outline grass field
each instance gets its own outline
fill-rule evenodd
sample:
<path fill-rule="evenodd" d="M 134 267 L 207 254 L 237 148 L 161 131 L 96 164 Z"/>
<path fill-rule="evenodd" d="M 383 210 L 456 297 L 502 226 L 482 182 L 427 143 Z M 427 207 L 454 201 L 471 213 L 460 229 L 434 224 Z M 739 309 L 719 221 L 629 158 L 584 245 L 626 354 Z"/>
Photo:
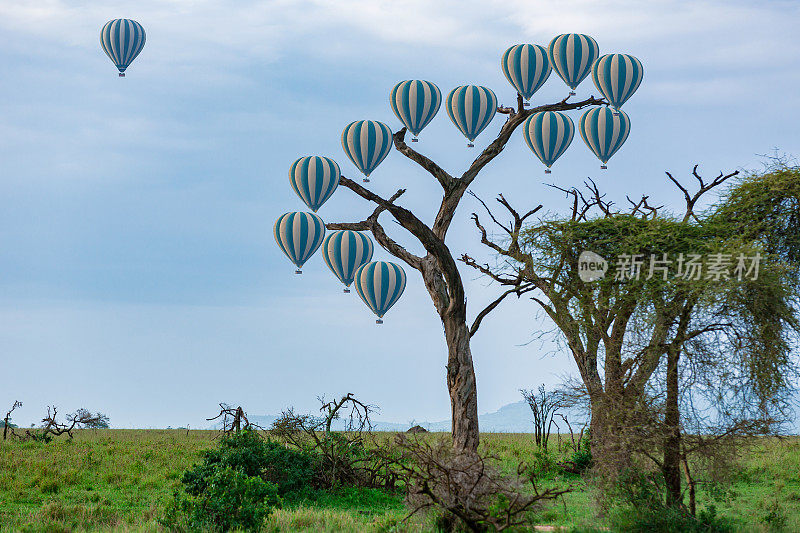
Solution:
<path fill-rule="evenodd" d="M 175 488 L 179 486 L 182 473 L 198 460 L 199 451 L 214 446 L 215 432 L 175 430 L 84 430 L 76 433 L 74 440 L 62 439 L 46 444 L 32 442 L 0 441 L 0 531 L 159 531 L 157 517 Z M 731 518 L 740 531 L 800 531 L 800 437 L 757 441 L 740 460 L 740 468 L 732 481 L 724 486 L 701 489 L 698 494 L 698 508 L 714 504 L 720 514 Z M 431 531 L 433 526 L 422 516 L 403 523 L 407 512 L 401 497 L 372 490 L 344 489 L 311 502 L 291 501 L 270 516 L 267 531 Z M 539 523 L 576 528 L 603 525 L 596 515 L 589 489 L 579 477 L 566 475 L 547 479 L 547 485 L 572 485 L 575 491 L 539 513 Z M 510 467 L 521 460 L 530 461 L 534 450 L 531 436 L 524 434 L 484 434 L 484 443 Z"/>

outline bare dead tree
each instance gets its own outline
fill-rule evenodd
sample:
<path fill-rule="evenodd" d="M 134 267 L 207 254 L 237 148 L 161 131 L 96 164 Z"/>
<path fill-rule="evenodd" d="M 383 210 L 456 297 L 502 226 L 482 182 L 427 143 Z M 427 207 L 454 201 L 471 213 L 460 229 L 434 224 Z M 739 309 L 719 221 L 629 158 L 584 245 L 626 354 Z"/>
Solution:
<path fill-rule="evenodd" d="M 222 425 L 220 430 L 222 434 L 226 435 L 232 433 L 238 433 L 243 430 L 264 430 L 262 427 L 249 421 L 246 413 L 241 406 L 233 407 L 224 403 L 219 403 L 220 411 L 217 415 L 211 418 L 205 420 L 212 421 L 221 418 Z"/>
<path fill-rule="evenodd" d="M 396 458 L 371 433 L 372 428 L 371 415 L 379 409 L 375 406 L 358 400 L 351 392 L 336 400 L 327 402 L 323 396 L 317 397 L 321 404 L 319 416 L 296 413 L 293 408 L 285 409 L 271 427 L 270 434 L 295 449 L 319 453 L 321 463 L 316 481 L 319 486 L 328 487 L 346 485 L 376 488 L 393 488 L 398 478 L 394 465 Z M 332 422 L 343 418 L 343 431 L 332 431 Z"/>
<path fill-rule="evenodd" d="M 562 400 L 557 391 L 547 391 L 544 384 L 541 384 L 537 391 L 521 390 L 520 391 L 531 410 L 533 415 L 534 429 L 534 440 L 537 448 L 547 451 L 548 443 L 551 431 L 557 411 L 562 407 Z"/>
<path fill-rule="evenodd" d="M 11 436 L 23 440 L 32 440 L 44 442 L 49 442 L 55 437 L 65 434 L 71 439 L 74 437 L 73 432 L 79 429 L 89 428 L 108 427 L 109 420 L 108 416 L 99 412 L 93 413 L 84 408 L 79 409 L 73 413 L 67 414 L 65 422 L 60 422 L 57 417 L 58 411 L 56 406 L 47 406 L 47 414 L 41 421 L 41 426 L 37 428 L 26 429 L 23 434 L 17 434 L 12 427 L 10 431 Z"/>
<path fill-rule="evenodd" d="M 447 233 L 461 199 L 482 170 L 502 151 L 516 129 L 532 114 L 543 111 L 565 111 L 606 104 L 604 100 L 592 97 L 578 102 L 570 103 L 568 97 L 558 102 L 528 109 L 524 108 L 522 97 L 518 95 L 516 108 L 502 106 L 496 111 L 509 116 L 495 140 L 488 145 L 458 178 L 449 173 L 428 157 L 410 148 L 405 142 L 406 128 L 401 129 L 392 136 L 395 149 L 429 173 L 442 186 L 443 196 L 432 225 L 425 224 L 420 217 L 396 202 L 406 189 L 400 189 L 387 200 L 354 181 L 342 176 L 339 184 L 377 206 L 372 214 L 360 222 L 330 223 L 325 226 L 332 230 L 346 229 L 371 232 L 379 244 L 388 252 L 419 272 L 443 325 L 448 352 L 447 367 L 447 383 L 451 401 L 451 411 L 453 446 L 460 451 L 476 451 L 479 440 L 476 383 L 469 338 L 475 334 L 483 318 L 514 290 L 499 297 L 478 314 L 471 327 L 467 323 L 467 305 L 464 285 L 453 254 L 445 242 Z M 426 252 L 425 256 L 417 256 L 388 236 L 378 217 L 386 210 L 398 223 L 420 243 Z"/>
<path fill-rule="evenodd" d="M 355 432 L 370 431 L 372 428 L 372 423 L 370 419 L 370 415 L 378 410 L 377 406 L 366 404 L 355 398 L 352 393 L 348 393 L 340 398 L 338 401 L 332 401 L 326 402 L 324 396 L 318 397 L 318 399 L 322 404 L 320 410 L 323 414 L 325 435 L 329 436 L 331 432 L 331 426 L 334 420 L 340 419 L 342 409 L 349 409 L 349 413 L 346 419 L 344 432 Z"/>
<path fill-rule="evenodd" d="M 16 408 L 22 407 L 22 402 L 18 401 L 15 401 L 9 411 L 7 412 L 3 421 L 3 440 L 6 440 L 8 431 L 10 425 L 11 415 Z"/>

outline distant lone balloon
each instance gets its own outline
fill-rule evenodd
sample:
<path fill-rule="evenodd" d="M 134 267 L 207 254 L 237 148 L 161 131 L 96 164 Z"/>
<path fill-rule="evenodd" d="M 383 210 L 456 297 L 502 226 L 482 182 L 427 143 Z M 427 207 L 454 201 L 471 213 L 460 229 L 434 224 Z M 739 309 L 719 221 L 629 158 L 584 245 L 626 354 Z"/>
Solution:
<path fill-rule="evenodd" d="M 369 182 L 368 178 L 378 165 L 388 156 L 393 142 L 391 129 L 385 123 L 369 120 L 363 120 L 350 123 L 344 128 L 341 139 L 343 149 L 348 157 L 353 163 L 365 176 L 364 181 Z"/>
<path fill-rule="evenodd" d="M 335 276 L 345 285 L 344 292 L 349 293 L 349 286 L 353 283 L 356 270 L 363 265 L 371 261 L 373 253 L 373 244 L 370 238 L 361 232 L 348 230 L 342 230 L 331 233 L 324 239 L 322 247 L 323 259 Z"/>
<path fill-rule="evenodd" d="M 501 63 L 502 71 L 509 82 L 526 101 L 530 100 L 533 95 L 545 82 L 549 77 L 552 71 L 546 48 L 538 45 L 520 44 L 511 47 L 502 56 Z"/>
<path fill-rule="evenodd" d="M 289 212 L 280 216 L 274 224 L 274 236 L 279 246 L 284 253 L 297 267 L 296 273 L 301 274 L 303 265 L 316 251 L 322 243 L 325 233 L 325 226 L 323 220 L 315 214 L 304 212 Z"/>
<path fill-rule="evenodd" d="M 619 149 L 628 137 L 630 130 L 630 120 L 626 113 L 620 110 L 617 115 L 606 107 L 590 109 L 582 116 L 580 122 L 581 135 L 587 145 L 602 163 L 601 169 L 607 169 L 606 163 Z"/>
<path fill-rule="evenodd" d="M 553 39 L 549 45 L 548 54 L 553 69 L 572 90 L 571 95 L 575 94 L 575 89 L 590 73 L 592 65 L 599 55 L 599 47 L 594 39 L 587 35 L 571 33 L 559 35 Z"/>
<path fill-rule="evenodd" d="M 550 166 L 566 151 L 573 139 L 575 127 L 571 119 L 565 114 L 558 112 L 547 111 L 533 114 L 526 120 L 523 130 L 523 135 L 528 146 L 547 168 L 544 173 L 550 174 Z"/>
<path fill-rule="evenodd" d="M 432 120 L 439 110 L 442 98 L 439 88 L 433 83 L 422 80 L 409 80 L 398 83 L 392 90 L 390 94 L 390 106 L 397 117 L 413 135 L 412 142 L 417 142 L 417 137 L 425 126 Z"/>
<path fill-rule="evenodd" d="M 446 110 L 452 121 L 456 126 L 469 141 L 468 147 L 474 147 L 473 141 L 489 124 L 495 115 L 497 107 L 497 97 L 492 90 L 482 86 L 469 85 L 458 87 L 452 90 L 447 97 Z"/>
<path fill-rule="evenodd" d="M 315 212 L 328 200 L 335 191 L 339 183 L 340 171 L 338 164 L 330 158 L 318 156 L 308 156 L 297 159 L 291 166 L 289 173 L 291 186 L 296 193 L 307 206 Z"/>
<path fill-rule="evenodd" d="M 125 72 L 128 67 L 143 49 L 146 37 L 144 29 L 137 21 L 129 19 L 115 19 L 108 22 L 103 26 L 100 36 L 101 45 L 104 51 L 119 70 L 119 77 L 125 77 Z"/>
<path fill-rule="evenodd" d="M 368 263 L 360 267 L 355 274 L 355 289 L 362 300 L 378 317 L 376 323 L 383 324 L 382 317 L 397 301 L 403 293 L 406 283 L 406 276 L 404 271 L 399 265 L 390 262 L 378 261 Z"/>
<path fill-rule="evenodd" d="M 592 77 L 595 85 L 612 106 L 618 110 L 632 96 L 639 86 L 643 78 L 643 68 L 641 62 L 633 56 L 625 54 L 608 54 L 600 57 L 594 64 L 592 68 Z"/>

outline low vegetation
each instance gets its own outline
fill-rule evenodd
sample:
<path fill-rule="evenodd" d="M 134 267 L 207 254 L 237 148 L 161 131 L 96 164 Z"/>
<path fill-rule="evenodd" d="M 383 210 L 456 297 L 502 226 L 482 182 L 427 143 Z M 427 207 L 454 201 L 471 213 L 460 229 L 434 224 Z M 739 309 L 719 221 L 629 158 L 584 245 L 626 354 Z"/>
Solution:
<path fill-rule="evenodd" d="M 161 522 L 175 501 L 175 492 L 184 490 L 186 476 L 223 461 L 224 449 L 218 432 L 191 430 L 82 430 L 75 431 L 73 440 L 63 435 L 48 443 L 12 440 L 0 444 L 0 531 L 58 532 L 65 531 L 164 531 Z M 755 439 L 742 455 L 727 482 L 701 484 L 697 489 L 698 517 L 698 531 L 799 531 L 800 523 L 800 437 Z M 651 519 L 665 518 L 649 501 L 649 485 L 632 483 L 614 511 L 599 519 L 587 473 L 582 475 L 567 472 L 561 465 L 587 455 L 584 447 L 574 451 L 571 436 L 553 434 L 547 452 L 538 452 L 531 434 L 483 434 L 483 450 L 499 458 L 497 466 L 511 476 L 523 460 L 537 476 L 537 490 L 572 488 L 555 501 L 541 505 L 529 516 L 535 523 L 561 526 L 566 531 L 590 531 L 612 526 L 612 530 L 653 531 Z M 411 509 L 405 504 L 403 491 L 341 486 L 321 490 L 312 485 L 304 490 L 292 490 L 293 485 L 278 477 L 272 478 L 281 506 L 275 506 L 264 521 L 264 531 L 436 531 L 441 515 L 418 513 L 405 521 Z M 377 433 L 376 438 L 386 443 L 393 442 L 394 435 Z M 686 531 L 673 519 L 671 531 Z M 439 433 L 420 438 L 432 439 L 443 438 Z M 279 448 L 267 444 L 269 450 L 283 453 Z"/>

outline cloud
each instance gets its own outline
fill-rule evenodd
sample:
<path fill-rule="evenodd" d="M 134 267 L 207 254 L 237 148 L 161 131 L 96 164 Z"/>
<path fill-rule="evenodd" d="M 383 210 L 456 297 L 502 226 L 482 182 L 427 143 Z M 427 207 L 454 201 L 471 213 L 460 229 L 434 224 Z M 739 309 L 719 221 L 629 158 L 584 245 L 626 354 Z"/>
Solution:
<path fill-rule="evenodd" d="M 79 49 L 97 49 L 99 27 L 110 18 L 128 16 L 142 21 L 148 32 L 148 43 L 141 57 L 157 76 L 172 70 L 208 83 L 215 79 L 221 84 L 247 83 L 247 70 L 284 61 L 284 69 L 302 69 L 299 59 L 312 65 L 323 59 L 375 72 L 383 61 L 402 61 L 412 65 L 429 65 L 432 56 L 445 71 L 471 66 L 474 77 L 496 70 L 499 54 L 512 42 L 528 40 L 545 44 L 557 33 L 575 31 L 589 33 L 597 39 L 603 52 L 618 50 L 632 52 L 645 61 L 646 77 L 685 85 L 692 92 L 696 86 L 695 79 L 714 72 L 735 76 L 751 97 L 758 88 L 758 78 L 768 72 L 788 71 L 799 62 L 800 52 L 792 39 L 800 5 L 790 2 L 752 3 L 748 2 L 659 0 L 646 2 L 578 0 L 566 1 L 438 1 L 412 0 L 402 3 L 385 0 L 237 1 L 163 1 L 80 3 L 58 0 L 39 1 L 13 0 L 0 3 L 0 32 L 22 37 L 8 40 L 8 48 L 22 54 L 54 55 L 65 60 Z"/>

